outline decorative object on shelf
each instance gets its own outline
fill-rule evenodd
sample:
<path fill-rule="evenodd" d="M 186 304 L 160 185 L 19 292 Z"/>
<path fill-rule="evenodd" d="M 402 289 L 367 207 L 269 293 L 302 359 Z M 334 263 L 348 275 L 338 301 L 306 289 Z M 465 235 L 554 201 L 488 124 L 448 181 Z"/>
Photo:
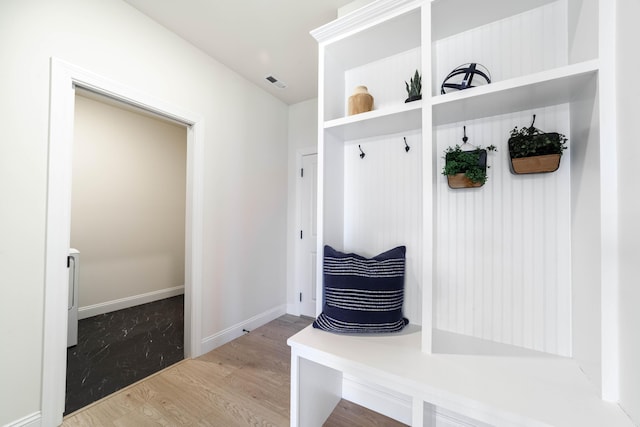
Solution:
<path fill-rule="evenodd" d="M 396 332 L 401 330 L 410 322 L 403 315 L 405 263 L 406 246 L 399 246 L 382 253 L 372 258 L 367 258 L 354 253 L 342 253 L 325 244 L 323 263 L 324 302 L 322 312 L 313 323 L 314 328 L 337 333 L 369 333 Z"/>
<path fill-rule="evenodd" d="M 373 109 L 373 105 L 374 99 L 372 95 L 368 93 L 368 90 L 366 86 L 358 86 L 354 89 L 354 93 L 349 97 L 348 102 L 348 115 L 352 115 L 359 114 L 365 112 L 371 111 Z"/>
<path fill-rule="evenodd" d="M 410 84 L 405 81 L 406 90 L 409 97 L 405 100 L 405 104 L 406 103 L 422 99 L 421 92 L 421 76 L 416 69 L 414 76 L 410 80 Z"/>
<path fill-rule="evenodd" d="M 402 137 L 404 138 L 405 150 L 408 153 L 410 151 L 410 147 L 407 143 L 406 137 Z"/>
<path fill-rule="evenodd" d="M 530 126 L 519 129 L 516 126 L 511 132 L 511 136 L 508 141 L 508 145 L 511 162 L 511 169 L 513 174 L 547 173 L 556 171 L 559 167 L 562 154 L 567 147 L 566 145 L 567 139 L 564 135 L 556 132 L 546 133 L 534 127 L 536 117 L 534 113 L 532 122 Z"/>
<path fill-rule="evenodd" d="M 358 145 L 358 147 L 360 151 L 360 155 L 359 155 L 361 159 L 364 159 L 365 155 L 366 155 L 362 149 L 360 145 Z"/>
<path fill-rule="evenodd" d="M 457 67 L 446 76 L 441 86 L 441 94 L 445 94 L 453 90 L 462 90 L 491 83 L 491 78 L 488 69 L 481 64 L 475 63 L 467 63 Z"/>
<path fill-rule="evenodd" d="M 486 182 L 487 178 L 486 169 L 490 166 L 487 166 L 487 151 L 497 151 L 495 146 L 491 145 L 484 149 L 481 147 L 470 144 L 466 135 L 466 125 L 464 128 L 463 144 L 452 147 L 448 147 L 445 151 L 445 165 L 442 172 L 447 178 L 449 187 L 453 189 L 465 188 L 480 187 Z"/>

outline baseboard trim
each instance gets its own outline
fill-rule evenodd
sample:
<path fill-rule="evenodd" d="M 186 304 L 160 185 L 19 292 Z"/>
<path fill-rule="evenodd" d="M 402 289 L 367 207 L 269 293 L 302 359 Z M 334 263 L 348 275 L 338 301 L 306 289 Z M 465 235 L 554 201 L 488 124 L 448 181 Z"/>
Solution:
<path fill-rule="evenodd" d="M 83 319 L 94 316 L 143 304 L 179 295 L 184 294 L 184 286 L 175 286 L 177 287 L 168 288 L 143 294 L 123 298 L 78 308 L 78 318 Z"/>
<path fill-rule="evenodd" d="M 245 329 L 250 331 L 267 323 L 281 316 L 286 314 L 286 305 L 282 305 L 252 317 L 242 322 L 236 324 L 224 330 L 210 336 L 203 338 L 201 343 L 202 355 L 243 335 L 243 330 Z"/>
<path fill-rule="evenodd" d="M 396 420 L 404 424 L 411 425 L 412 419 L 412 401 L 411 397 L 395 392 L 391 390 L 345 374 L 343 377 L 343 385 L 342 394 L 343 398 L 364 407 L 369 408 L 381 414 Z"/>
<path fill-rule="evenodd" d="M 286 309 L 286 313 L 289 314 L 296 316 L 299 316 L 300 314 L 299 305 L 296 303 L 292 304 L 287 304 Z"/>
<path fill-rule="evenodd" d="M 42 423 L 41 412 L 37 412 L 7 424 L 3 427 L 41 427 Z"/>
<path fill-rule="evenodd" d="M 460 414 L 437 407 L 433 407 L 433 413 L 434 427 L 490 427 L 489 425 L 469 418 Z"/>
<path fill-rule="evenodd" d="M 344 374 L 343 381 L 342 397 L 345 399 L 391 418 L 404 424 L 411 425 L 412 419 L 412 398 L 408 396 L 352 376 Z M 467 417 L 452 411 L 426 404 L 424 415 L 429 421 L 425 424 L 434 427 L 489 427 L 487 424 L 475 421 Z"/>

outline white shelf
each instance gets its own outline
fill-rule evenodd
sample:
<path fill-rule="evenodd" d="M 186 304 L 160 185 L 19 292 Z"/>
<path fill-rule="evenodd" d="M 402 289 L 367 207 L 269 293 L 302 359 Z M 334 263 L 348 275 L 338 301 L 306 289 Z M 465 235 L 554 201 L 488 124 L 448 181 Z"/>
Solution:
<path fill-rule="evenodd" d="M 599 67 L 599 60 L 591 60 L 537 73 L 494 83 L 488 85 L 431 97 L 433 109 L 433 122 L 434 126 L 508 113 L 554 105 L 570 102 L 584 92 L 584 88 L 596 78 Z"/>
<path fill-rule="evenodd" d="M 392 134 L 421 128 L 422 101 L 420 100 L 380 110 L 375 110 L 368 112 L 328 121 L 324 125 L 325 130 L 345 141 L 367 138 L 375 136 Z"/>
<path fill-rule="evenodd" d="M 435 96 L 430 100 L 433 107 L 433 122 L 434 126 L 508 113 L 561 104 L 574 100 L 597 75 L 599 64 L 598 60 L 591 60 L 530 75 L 502 81 L 470 89 Z"/>

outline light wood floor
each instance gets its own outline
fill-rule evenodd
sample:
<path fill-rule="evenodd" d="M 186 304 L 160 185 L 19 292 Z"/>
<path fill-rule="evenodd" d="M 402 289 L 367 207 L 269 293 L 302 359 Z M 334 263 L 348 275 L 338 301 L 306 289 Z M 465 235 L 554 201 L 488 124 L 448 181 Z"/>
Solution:
<path fill-rule="evenodd" d="M 310 324 L 312 320 L 286 315 L 198 358 L 183 361 L 66 417 L 62 426 L 100 426 L 123 427 L 160 426 L 183 426 L 188 425 L 208 427 L 255 426 L 289 426 L 290 350 L 286 343 L 287 338 Z M 399 423 L 343 399 L 324 425 L 333 427 L 350 426 L 403 426 Z"/>

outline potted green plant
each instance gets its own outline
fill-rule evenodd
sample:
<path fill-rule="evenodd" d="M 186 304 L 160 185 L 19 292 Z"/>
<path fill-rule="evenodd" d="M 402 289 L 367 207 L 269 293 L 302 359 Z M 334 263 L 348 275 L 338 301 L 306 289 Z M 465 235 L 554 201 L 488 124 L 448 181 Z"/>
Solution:
<path fill-rule="evenodd" d="M 519 128 L 514 127 L 508 142 L 512 173 L 517 174 L 546 173 L 556 171 L 559 167 L 561 157 L 563 152 L 567 147 L 566 145 L 567 139 L 564 135 L 556 132 L 548 133 L 543 132 L 533 126 L 535 121 L 535 114 L 531 126 Z"/>
<path fill-rule="evenodd" d="M 481 146 L 471 150 L 465 150 L 459 145 L 445 149 L 445 165 L 441 173 L 447 177 L 449 187 L 453 189 L 479 187 L 483 185 L 487 180 L 487 155 L 488 151 L 497 151 L 495 146 L 491 145 L 484 149 Z"/>
<path fill-rule="evenodd" d="M 410 84 L 405 81 L 406 90 L 409 97 L 405 100 L 405 104 L 406 103 L 421 99 L 421 77 L 417 69 L 414 75 L 410 80 Z"/>

